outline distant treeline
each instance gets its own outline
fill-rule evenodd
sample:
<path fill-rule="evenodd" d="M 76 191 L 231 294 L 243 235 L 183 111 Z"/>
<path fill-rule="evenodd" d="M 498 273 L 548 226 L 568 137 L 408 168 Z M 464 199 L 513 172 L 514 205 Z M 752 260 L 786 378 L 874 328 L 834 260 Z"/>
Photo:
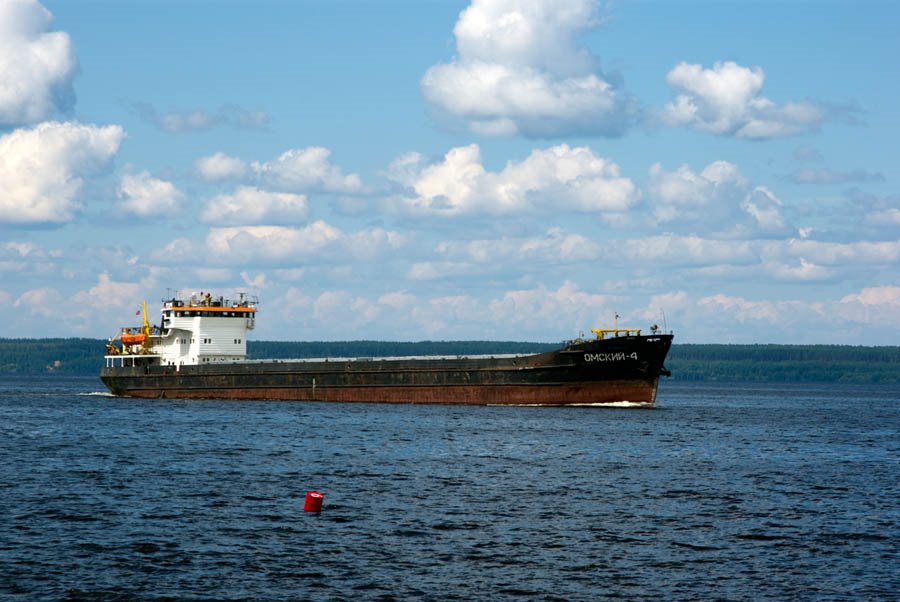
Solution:
<path fill-rule="evenodd" d="M 42 373 L 87 374 L 96 374 L 104 364 L 103 356 L 105 352 L 106 342 L 102 340 L 79 338 L 55 339 L 0 339 L 0 374 L 7 373 L 33 374 Z"/>
<path fill-rule="evenodd" d="M 675 380 L 695 381 L 776 382 L 900 383 L 900 347 L 874 347 L 827 345 L 751 345 L 675 344 L 666 363 Z M 296 342 L 250 341 L 247 354 L 254 359 L 280 359 L 322 357 L 381 357 L 388 356 L 497 354 L 537 352 L 556 348 L 559 344 L 491 341 L 432 341 L 410 342 L 360 341 L 330 342 Z M 104 363 L 105 340 L 71 338 L 67 339 L 0 339 L 0 373 L 36 374 L 51 373 L 88 375 L 97 374 Z"/>
<path fill-rule="evenodd" d="M 710 344 L 682 344 L 673 346 L 666 364 L 678 380 L 703 381 L 713 380 L 743 382 L 831 382 L 854 383 L 900 383 L 900 347 L 894 346 L 874 347 L 830 345 L 732 345 Z"/>

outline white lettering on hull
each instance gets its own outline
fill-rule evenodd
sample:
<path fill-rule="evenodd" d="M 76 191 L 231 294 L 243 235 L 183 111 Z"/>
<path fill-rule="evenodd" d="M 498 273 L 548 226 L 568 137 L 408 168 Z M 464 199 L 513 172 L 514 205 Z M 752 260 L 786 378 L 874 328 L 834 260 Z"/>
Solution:
<path fill-rule="evenodd" d="M 584 362 L 600 362 L 623 361 L 627 359 L 636 360 L 638 359 L 638 355 L 635 351 L 628 355 L 624 352 L 619 352 L 615 353 L 584 353 Z"/>

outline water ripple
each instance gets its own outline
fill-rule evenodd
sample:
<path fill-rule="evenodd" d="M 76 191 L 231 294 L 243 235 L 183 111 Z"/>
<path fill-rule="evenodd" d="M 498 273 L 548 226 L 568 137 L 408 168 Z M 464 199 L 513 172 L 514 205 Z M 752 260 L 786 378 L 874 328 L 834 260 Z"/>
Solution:
<path fill-rule="evenodd" d="M 15 378 L 0 382 L 0 568 L 0 598 L 12 600 L 614 600 L 890 599 L 900 588 L 900 458 L 900 392 L 895 388 L 835 387 L 825 389 L 665 385 L 658 409 L 374 406 L 276 402 L 128 400 L 97 394 L 97 380 Z M 326 492 L 321 514 L 303 513 L 306 490 Z"/>

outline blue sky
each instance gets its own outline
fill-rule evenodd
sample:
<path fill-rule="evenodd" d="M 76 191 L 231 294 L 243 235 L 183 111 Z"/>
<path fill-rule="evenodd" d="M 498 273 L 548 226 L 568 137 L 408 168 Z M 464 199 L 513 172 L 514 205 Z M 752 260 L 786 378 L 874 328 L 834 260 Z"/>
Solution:
<path fill-rule="evenodd" d="M 662 322 L 683 342 L 895 344 L 900 333 L 900 167 L 896 158 L 900 131 L 900 44 L 894 31 L 900 11 L 892 2 L 595 2 L 581 0 L 146 2 L 0 0 L 0 304 L 6 316 L 0 337 L 111 336 L 147 298 L 152 305 L 170 290 L 256 293 L 261 302 L 255 338 L 282 340 L 390 339 L 503 339 L 556 341 L 614 322 L 639 328 Z"/>

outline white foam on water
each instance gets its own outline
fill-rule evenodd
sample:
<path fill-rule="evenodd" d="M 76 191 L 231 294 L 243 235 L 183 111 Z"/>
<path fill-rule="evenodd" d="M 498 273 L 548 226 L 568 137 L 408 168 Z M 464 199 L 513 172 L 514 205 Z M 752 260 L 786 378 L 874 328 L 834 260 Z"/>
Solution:
<path fill-rule="evenodd" d="M 623 408 L 649 408 L 654 407 L 654 404 L 646 402 L 617 401 L 619 402 L 574 403 L 558 404 L 540 404 L 536 403 L 518 404 L 485 404 L 489 406 L 502 407 L 599 407 L 603 407 L 608 408 L 612 407 Z"/>
<path fill-rule="evenodd" d="M 107 391 L 95 391 L 93 392 L 84 392 L 76 394 L 79 396 L 89 396 L 110 397 L 115 397 L 111 392 Z"/>
<path fill-rule="evenodd" d="M 645 402 L 618 401 L 618 402 L 585 403 L 579 403 L 567 404 L 567 405 L 583 407 L 611 407 L 634 408 L 642 408 L 653 407 L 653 403 Z"/>

